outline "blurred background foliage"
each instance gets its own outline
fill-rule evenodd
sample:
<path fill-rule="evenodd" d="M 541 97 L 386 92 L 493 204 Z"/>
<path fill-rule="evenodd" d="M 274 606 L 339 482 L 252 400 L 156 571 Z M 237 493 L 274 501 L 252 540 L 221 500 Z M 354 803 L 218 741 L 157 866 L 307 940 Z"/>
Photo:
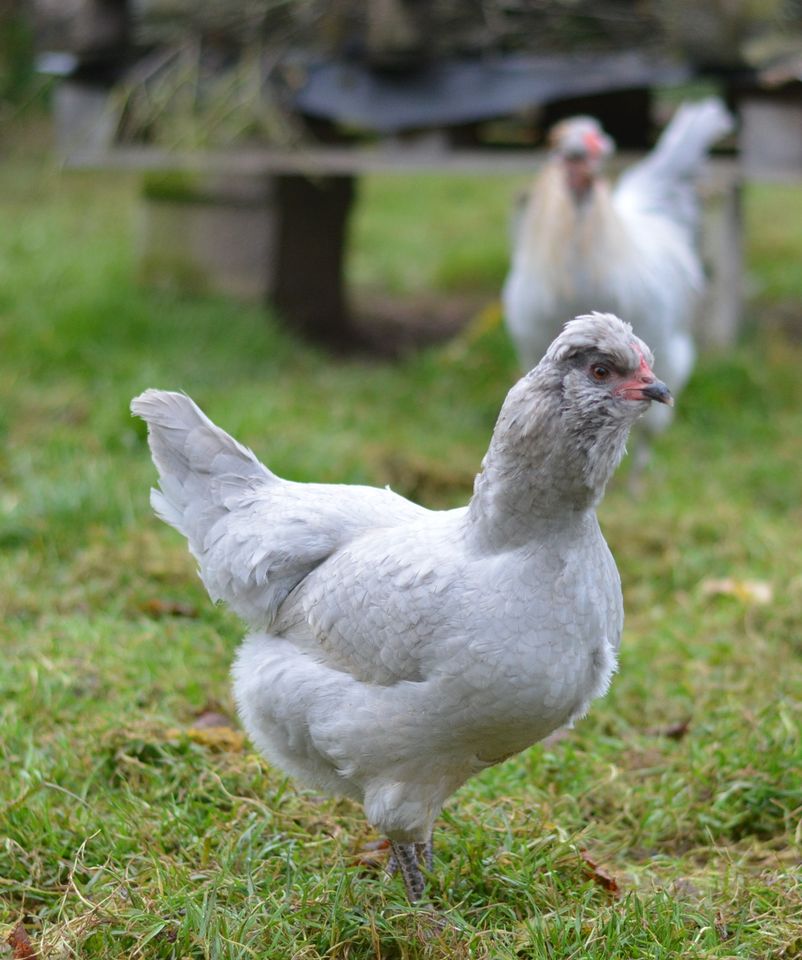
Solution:
<path fill-rule="evenodd" d="M 155 142 L 175 141 L 177 129 L 186 145 L 216 145 L 247 140 L 285 144 L 296 142 L 303 131 L 287 108 L 287 98 L 302 84 L 309 61 L 334 58 L 398 77 L 444 59 L 519 53 L 545 55 L 640 50 L 656 57 L 675 56 L 698 71 L 725 77 L 744 69 L 763 68 L 787 57 L 798 58 L 802 49 L 802 4 L 797 0 L 713 0 L 704 4 L 683 0 L 467 0 L 229 0 L 1 0 L 2 44 L 0 71 L 8 96 L 18 101 L 34 83 L 31 48 L 34 35 L 38 49 L 68 52 L 80 61 L 82 74 L 116 84 L 123 137 Z"/>

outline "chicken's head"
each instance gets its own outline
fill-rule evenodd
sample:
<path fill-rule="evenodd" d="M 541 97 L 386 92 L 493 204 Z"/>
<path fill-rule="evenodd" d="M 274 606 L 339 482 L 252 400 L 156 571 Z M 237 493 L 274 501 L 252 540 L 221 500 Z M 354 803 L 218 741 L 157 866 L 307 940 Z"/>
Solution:
<path fill-rule="evenodd" d="M 612 314 L 593 313 L 570 320 L 547 350 L 539 364 L 513 386 L 504 402 L 475 492 L 475 498 L 493 498 L 498 506 L 506 494 L 483 493 L 497 485 L 511 493 L 510 511 L 522 509 L 521 484 L 532 496 L 526 508 L 538 516 L 555 516 L 563 508 L 584 510 L 600 502 L 605 486 L 623 457 L 631 427 L 653 402 L 672 404 L 669 388 L 652 373 L 653 356 L 648 346 L 633 333 L 631 326 Z"/>
<path fill-rule="evenodd" d="M 582 411 L 584 421 L 591 424 L 600 417 L 607 422 L 632 422 L 644 412 L 652 401 L 673 406 L 673 398 L 669 389 L 652 371 L 654 359 L 650 348 L 633 333 L 630 325 L 610 314 L 595 313 L 570 320 L 560 335 L 551 345 L 544 359 L 559 370 L 565 405 Z"/>
<path fill-rule="evenodd" d="M 550 129 L 549 140 L 553 154 L 564 169 L 568 187 L 575 199 L 579 202 L 587 196 L 605 161 L 614 152 L 614 143 L 595 119 L 587 116 L 579 116 L 563 120 Z"/>

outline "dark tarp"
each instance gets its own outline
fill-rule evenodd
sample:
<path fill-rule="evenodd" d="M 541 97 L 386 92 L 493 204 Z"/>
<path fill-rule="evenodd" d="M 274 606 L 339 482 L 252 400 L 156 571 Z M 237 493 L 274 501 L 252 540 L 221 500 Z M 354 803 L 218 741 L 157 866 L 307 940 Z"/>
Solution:
<path fill-rule="evenodd" d="M 293 107 L 310 116 L 325 118 L 387 135 L 405 130 L 464 124 L 509 115 L 556 100 L 681 82 L 689 77 L 689 68 L 634 52 L 614 54 L 556 56 L 494 55 L 479 59 L 438 61 L 412 73 L 397 74 L 373 72 L 362 64 L 334 61 L 307 65 L 305 81 L 293 96 Z"/>

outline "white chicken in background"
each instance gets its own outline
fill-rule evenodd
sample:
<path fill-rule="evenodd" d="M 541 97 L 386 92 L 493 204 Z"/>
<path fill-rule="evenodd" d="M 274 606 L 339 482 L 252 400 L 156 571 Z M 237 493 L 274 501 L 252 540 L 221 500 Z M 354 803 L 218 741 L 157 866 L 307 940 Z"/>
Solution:
<path fill-rule="evenodd" d="M 242 721 L 257 747 L 280 768 L 329 793 L 349 796 L 361 802 L 371 823 L 388 837 L 412 903 L 425 891 L 420 861 L 430 867 L 432 826 L 444 802 L 469 777 L 527 747 L 585 713 L 592 699 L 604 693 L 614 670 L 623 617 L 619 576 L 594 514 L 608 480 L 622 457 L 630 427 L 653 402 L 671 404 L 671 392 L 652 374 L 650 349 L 617 317 L 596 314 L 570 321 L 539 365 L 509 391 L 468 507 L 430 512 L 384 488 L 289 482 L 276 476 L 247 449 L 213 424 L 186 395 L 149 389 L 131 403 L 133 412 L 148 422 L 150 446 L 162 489 L 151 494 L 156 513 L 186 537 L 210 596 L 225 601 L 251 627 L 234 666 L 234 689 Z"/>
<path fill-rule="evenodd" d="M 595 309 L 624 316 L 655 352 L 657 369 L 677 395 L 689 378 L 696 358 L 691 326 L 705 282 L 698 249 L 699 205 L 694 182 L 712 145 L 732 129 L 733 119 L 719 98 L 681 105 L 648 157 L 623 172 L 614 188 L 601 175 L 603 165 L 615 146 L 595 119 L 580 116 L 560 122 L 551 130 L 552 155 L 530 190 L 516 227 L 511 266 L 502 294 L 507 326 L 525 371 L 537 364 L 567 318 Z M 647 432 L 656 432 L 667 426 L 672 413 L 666 406 L 652 408 L 642 422 Z"/>

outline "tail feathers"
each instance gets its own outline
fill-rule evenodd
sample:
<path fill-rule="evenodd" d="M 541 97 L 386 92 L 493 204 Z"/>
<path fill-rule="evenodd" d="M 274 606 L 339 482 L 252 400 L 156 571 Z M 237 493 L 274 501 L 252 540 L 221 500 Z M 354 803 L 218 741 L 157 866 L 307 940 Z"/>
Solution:
<path fill-rule="evenodd" d="M 699 169 L 711 147 L 719 140 L 732 131 L 734 124 L 733 117 L 719 98 L 712 97 L 696 102 L 682 104 L 663 133 L 649 159 L 666 173 L 680 179 L 693 176 Z"/>
<path fill-rule="evenodd" d="M 651 153 L 644 160 L 628 169 L 619 179 L 615 192 L 615 202 L 619 209 L 642 213 L 655 213 L 672 220 L 688 233 L 689 238 L 694 237 L 698 221 L 698 204 L 694 179 L 700 172 L 710 147 L 733 128 L 734 121 L 721 100 L 717 98 L 710 98 L 698 102 L 682 104 Z"/>
<path fill-rule="evenodd" d="M 186 394 L 149 389 L 131 401 L 131 412 L 147 421 L 149 443 L 153 460 L 158 470 L 161 490 L 152 490 L 151 503 L 158 516 L 191 539 L 208 528 L 225 507 L 226 493 L 232 493 L 232 486 L 241 491 L 243 487 L 274 478 L 272 473 L 253 454 L 210 420 Z"/>

